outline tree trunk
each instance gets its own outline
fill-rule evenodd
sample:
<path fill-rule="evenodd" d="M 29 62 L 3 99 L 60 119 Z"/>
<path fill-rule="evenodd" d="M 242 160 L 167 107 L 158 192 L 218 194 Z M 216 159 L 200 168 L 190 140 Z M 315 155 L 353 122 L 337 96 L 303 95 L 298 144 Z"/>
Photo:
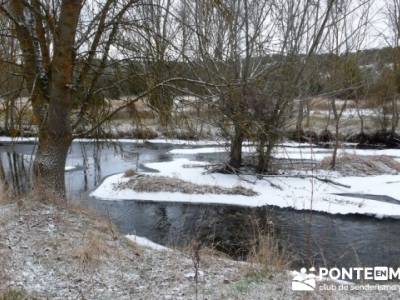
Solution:
<path fill-rule="evenodd" d="M 265 138 L 261 138 L 260 143 L 258 147 L 258 163 L 257 170 L 259 173 L 263 173 L 265 168 L 265 164 L 266 156 L 264 149 L 265 149 Z"/>
<path fill-rule="evenodd" d="M 396 131 L 399 121 L 399 115 L 397 105 L 397 99 L 395 98 L 393 99 L 392 100 L 392 112 L 391 129 L 391 134 L 393 137 L 396 133 Z"/>
<path fill-rule="evenodd" d="M 309 97 L 306 101 L 306 127 L 308 128 L 310 127 L 310 123 L 311 107 L 310 101 Z"/>
<path fill-rule="evenodd" d="M 300 139 L 303 135 L 303 127 L 304 111 L 304 102 L 303 104 L 304 99 L 300 99 L 299 102 L 298 108 L 298 112 L 296 126 L 296 130 L 297 138 Z"/>
<path fill-rule="evenodd" d="M 60 198 L 65 198 L 65 176 L 64 178 L 66 160 L 69 148 L 72 142 L 72 130 L 70 122 L 70 110 L 71 96 L 69 92 L 62 87 L 53 86 L 51 94 L 52 100 L 49 105 L 46 119 L 42 118 L 43 122 L 39 129 L 38 147 L 33 166 L 33 180 L 34 188 L 39 190 L 39 192 L 44 191 L 49 192 Z"/>
<path fill-rule="evenodd" d="M 362 112 L 361 114 L 361 109 L 359 101 L 360 101 L 357 97 L 356 104 L 356 109 L 357 115 L 360 121 L 360 132 L 363 136 L 364 132 L 364 118 Z"/>
<path fill-rule="evenodd" d="M 335 141 L 333 153 L 331 163 L 331 168 L 333 171 L 336 167 L 337 152 L 339 145 L 339 119 L 336 119 L 335 130 Z"/>
<path fill-rule="evenodd" d="M 260 173 L 270 172 L 272 153 L 272 151 L 275 145 L 275 140 L 273 137 L 269 137 L 268 141 L 267 140 L 263 140 L 261 145 L 259 146 L 263 148 L 258 150 L 263 152 L 259 152 L 259 159 L 258 163 L 257 170 Z M 266 142 L 268 142 L 266 152 L 264 150 Z"/>
<path fill-rule="evenodd" d="M 241 167 L 242 159 L 242 152 L 243 134 L 239 126 L 235 126 L 235 129 L 234 136 L 231 142 L 230 154 L 230 158 L 229 165 L 231 168 L 238 169 Z"/>
<path fill-rule="evenodd" d="M 65 165 L 68 151 L 72 141 L 72 135 L 66 133 L 65 137 L 59 136 L 52 136 L 46 132 L 42 132 L 39 137 L 38 147 L 35 158 L 33 167 L 34 172 L 33 185 L 35 190 L 36 188 L 39 192 L 46 191 L 52 193 L 61 198 L 65 198 Z"/>

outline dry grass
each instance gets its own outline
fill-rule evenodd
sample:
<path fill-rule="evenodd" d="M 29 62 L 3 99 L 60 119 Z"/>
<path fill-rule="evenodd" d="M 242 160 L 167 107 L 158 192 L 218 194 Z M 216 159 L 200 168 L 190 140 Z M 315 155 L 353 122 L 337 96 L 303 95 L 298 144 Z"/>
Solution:
<path fill-rule="evenodd" d="M 400 172 L 400 163 L 391 157 L 385 155 L 367 156 L 344 154 L 337 157 L 336 165 L 335 169 L 344 175 L 357 175 L 364 176 L 386 174 L 396 174 Z M 331 157 L 327 157 L 321 161 L 321 167 L 324 169 L 329 169 L 331 165 Z"/>
<path fill-rule="evenodd" d="M 153 139 L 158 137 L 158 133 L 153 130 L 154 129 L 148 128 L 136 128 L 138 129 L 134 129 L 132 133 L 132 137 L 138 139 Z"/>
<path fill-rule="evenodd" d="M 272 272 L 278 272 L 288 270 L 292 260 L 292 256 L 289 252 L 279 241 L 275 234 L 274 224 L 272 222 L 268 222 L 263 226 L 256 221 L 252 220 L 253 236 L 254 236 L 253 241 L 250 245 L 249 252 L 247 259 L 249 263 L 249 267 L 248 274 L 269 274 Z"/>
<path fill-rule="evenodd" d="M 124 172 L 124 177 L 132 177 L 138 175 L 138 173 L 132 169 L 129 169 Z"/>
<path fill-rule="evenodd" d="M 99 263 L 100 263 L 102 259 L 108 255 L 107 247 L 106 243 L 103 238 L 99 235 L 92 235 L 85 241 L 83 245 L 77 248 L 73 256 L 79 259 L 82 265 L 86 266 L 91 265 L 89 266 L 94 266 Z"/>
<path fill-rule="evenodd" d="M 220 194 L 233 195 L 254 196 L 258 194 L 255 191 L 241 186 L 236 186 L 232 188 L 227 188 L 210 185 L 202 185 L 196 184 L 176 178 L 161 176 L 151 176 L 143 175 L 131 179 L 127 182 L 118 184 L 114 187 L 117 189 L 131 189 L 140 192 L 178 192 L 188 194 Z"/>
<path fill-rule="evenodd" d="M 249 260 L 254 268 L 255 266 L 257 270 L 266 271 L 282 271 L 288 268 L 290 263 L 289 255 L 285 249 L 280 245 L 272 233 L 258 236 L 257 240 L 252 247 L 250 253 Z"/>

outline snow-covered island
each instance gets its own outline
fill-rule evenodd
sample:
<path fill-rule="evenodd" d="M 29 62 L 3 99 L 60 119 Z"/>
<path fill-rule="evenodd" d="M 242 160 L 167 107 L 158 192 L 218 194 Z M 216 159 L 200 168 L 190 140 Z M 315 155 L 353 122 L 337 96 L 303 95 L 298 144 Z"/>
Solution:
<path fill-rule="evenodd" d="M 396 163 L 400 155 L 400 150 L 370 150 L 349 149 L 340 151 L 340 155 L 348 154 L 357 157 L 363 157 L 367 159 L 381 156 L 391 160 L 388 166 L 381 162 L 376 162 L 377 167 L 383 165 L 381 174 L 368 176 L 360 175 L 352 176 L 338 172 L 319 169 L 287 172 L 281 175 L 258 177 L 254 175 L 240 175 L 209 172 L 207 167 L 210 163 L 202 161 L 194 161 L 189 158 L 176 158 L 171 161 L 146 163 L 145 167 L 159 171 L 154 173 L 118 174 L 106 178 L 100 186 L 92 192 L 91 196 L 105 200 L 129 200 L 224 204 L 254 207 L 268 205 L 299 210 L 310 210 L 334 214 L 359 214 L 368 215 L 380 218 L 385 217 L 400 218 L 400 176 L 397 171 L 390 168 L 390 164 Z M 288 144 L 284 144 L 276 149 L 275 157 L 295 159 L 312 159 L 319 162 L 330 155 L 330 149 L 295 147 Z M 202 153 L 217 153 L 225 151 L 223 147 L 209 147 L 194 149 L 174 149 L 169 152 L 175 155 L 190 155 Z M 171 189 L 171 183 L 167 179 L 175 181 L 177 186 L 192 185 L 192 192 L 188 189 Z M 252 146 L 245 146 L 244 151 L 253 152 Z"/>

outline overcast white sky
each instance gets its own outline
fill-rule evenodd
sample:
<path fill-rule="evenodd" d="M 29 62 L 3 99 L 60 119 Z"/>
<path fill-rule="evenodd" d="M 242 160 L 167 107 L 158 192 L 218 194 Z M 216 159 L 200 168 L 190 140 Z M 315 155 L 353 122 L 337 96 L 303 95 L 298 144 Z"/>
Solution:
<path fill-rule="evenodd" d="M 388 0 L 374 0 L 374 3 L 372 5 L 370 15 L 371 20 L 370 25 L 370 33 L 368 36 L 366 43 L 366 48 L 380 48 L 388 46 L 388 43 L 386 39 L 390 36 L 390 31 L 388 28 L 387 19 L 385 15 L 386 8 Z"/>

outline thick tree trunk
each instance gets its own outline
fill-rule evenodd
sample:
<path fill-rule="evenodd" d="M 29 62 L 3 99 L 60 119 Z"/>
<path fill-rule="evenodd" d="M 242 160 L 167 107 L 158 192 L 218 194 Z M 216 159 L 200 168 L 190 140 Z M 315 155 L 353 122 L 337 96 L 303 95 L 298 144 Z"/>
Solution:
<path fill-rule="evenodd" d="M 40 127 L 39 132 L 38 148 L 36 154 L 33 167 L 34 175 L 33 181 L 35 189 L 52 193 L 61 198 L 65 198 L 65 176 L 64 178 L 66 160 L 69 148 L 72 142 L 72 131 L 70 123 L 70 101 L 71 97 L 68 92 L 60 88 L 53 87 L 51 94 L 54 100 L 50 103 L 47 116 Z"/>
<path fill-rule="evenodd" d="M 44 191 L 52 193 L 61 198 L 65 198 L 65 165 L 68 151 L 72 141 L 72 136 L 67 133 L 63 136 L 50 136 L 50 134 L 42 133 L 39 138 L 38 148 L 36 154 L 34 162 L 34 176 L 33 180 L 34 188 L 40 192 Z"/>
<path fill-rule="evenodd" d="M 241 130 L 238 126 L 235 126 L 235 129 L 234 136 L 231 142 L 230 154 L 230 158 L 229 165 L 231 168 L 238 169 L 241 167 L 242 159 L 242 152 L 243 134 Z"/>

